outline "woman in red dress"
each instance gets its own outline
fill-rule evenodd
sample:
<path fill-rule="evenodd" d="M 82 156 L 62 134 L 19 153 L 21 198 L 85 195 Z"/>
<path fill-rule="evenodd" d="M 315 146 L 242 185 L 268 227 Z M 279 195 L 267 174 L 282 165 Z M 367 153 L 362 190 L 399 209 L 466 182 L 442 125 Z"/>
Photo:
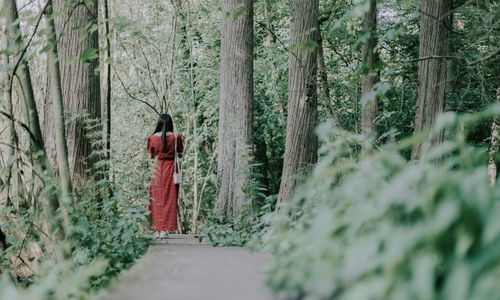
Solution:
<path fill-rule="evenodd" d="M 174 157 L 176 144 L 177 148 L 178 157 L 181 157 L 184 149 L 180 135 L 173 133 L 173 123 L 170 114 L 162 114 L 159 118 L 154 133 L 148 138 L 147 147 L 147 151 L 151 156 L 151 158 L 157 158 L 151 177 L 151 184 L 149 189 L 150 203 L 148 209 L 150 212 L 152 229 L 155 231 L 155 238 L 164 238 L 167 231 L 177 230 L 177 202 L 179 186 L 173 181 L 174 169 L 178 172 L 179 166 L 175 164 Z"/>

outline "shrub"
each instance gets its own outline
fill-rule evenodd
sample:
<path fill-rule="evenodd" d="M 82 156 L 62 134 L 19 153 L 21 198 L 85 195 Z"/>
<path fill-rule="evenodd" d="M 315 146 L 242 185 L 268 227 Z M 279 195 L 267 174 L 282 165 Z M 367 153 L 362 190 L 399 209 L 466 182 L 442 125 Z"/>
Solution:
<path fill-rule="evenodd" d="M 309 179 L 297 189 L 295 198 L 274 217 L 271 229 L 266 236 L 267 248 L 274 256 L 269 272 L 268 282 L 272 289 L 290 297 L 313 299 L 494 299 L 500 298 L 500 288 L 495 287 L 500 275 L 500 186 L 489 186 L 487 174 L 487 149 L 466 143 L 464 128 L 491 115 L 483 114 L 459 116 L 448 114 L 440 119 L 434 133 L 446 128 L 449 139 L 431 150 L 419 162 L 409 161 L 400 154 L 423 137 L 414 137 L 396 144 L 383 145 L 380 149 L 365 149 L 370 142 L 362 137 L 343 132 L 326 130 L 328 124 L 318 130 L 326 145 L 322 148 L 323 157 Z M 355 150 L 360 147 L 365 148 L 358 157 Z"/>
<path fill-rule="evenodd" d="M 118 273 L 129 267 L 147 250 L 150 239 L 144 231 L 146 227 L 146 211 L 143 203 L 132 201 L 122 196 L 121 191 L 115 191 L 111 197 L 105 191 L 109 191 L 109 181 L 102 180 L 96 185 L 91 184 L 79 191 L 79 202 L 71 213 L 72 219 L 66 238 L 54 244 L 54 251 L 46 251 L 40 259 L 40 265 L 33 276 L 27 281 L 24 288 L 10 277 L 7 267 L 0 282 L 0 299 L 77 299 L 88 298 L 110 282 Z M 16 242 L 2 254 L 4 258 L 23 252 L 22 242 Z M 33 234 L 27 237 L 26 243 L 31 241 L 38 242 L 38 236 Z"/>

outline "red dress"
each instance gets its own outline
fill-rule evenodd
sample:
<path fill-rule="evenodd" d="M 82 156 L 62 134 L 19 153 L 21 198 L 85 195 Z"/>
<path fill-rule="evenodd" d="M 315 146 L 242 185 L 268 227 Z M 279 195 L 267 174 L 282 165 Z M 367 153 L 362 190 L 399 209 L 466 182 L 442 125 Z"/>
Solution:
<path fill-rule="evenodd" d="M 161 136 L 152 135 L 148 138 L 147 147 L 147 152 L 157 159 L 151 177 L 151 184 L 149 189 L 150 203 L 148 209 L 151 213 L 151 223 L 153 230 L 160 231 L 166 231 L 177 230 L 177 204 L 178 192 L 179 186 L 173 183 L 174 163 L 174 152 L 175 138 L 177 135 L 177 151 L 180 158 L 184 149 L 180 135 L 171 134 L 166 136 L 167 143 L 165 152 L 162 151 L 162 141 Z"/>

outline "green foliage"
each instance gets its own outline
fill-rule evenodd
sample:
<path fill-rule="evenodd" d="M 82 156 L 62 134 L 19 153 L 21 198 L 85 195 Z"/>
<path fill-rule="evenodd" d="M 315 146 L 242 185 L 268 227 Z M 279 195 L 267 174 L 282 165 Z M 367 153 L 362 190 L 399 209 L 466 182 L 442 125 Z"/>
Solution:
<path fill-rule="evenodd" d="M 207 242 L 215 246 L 233 246 L 248 247 L 258 249 L 262 247 L 261 235 L 270 224 L 271 217 L 273 213 L 270 209 L 271 205 L 269 204 L 263 206 L 261 210 L 255 214 L 251 213 L 245 213 L 240 217 L 236 217 L 230 220 L 215 216 L 216 215 L 210 215 L 202 229 L 203 234 L 200 238 L 201 241 Z"/>
<path fill-rule="evenodd" d="M 147 250 L 150 238 L 146 231 L 148 227 L 146 206 L 148 198 L 147 192 L 142 184 L 140 171 L 130 175 L 126 180 L 116 181 L 114 188 L 108 179 L 110 162 L 103 158 L 105 153 L 99 121 L 89 119 L 87 114 L 83 111 L 71 115 L 68 122 L 77 121 L 88 130 L 87 136 L 92 142 L 92 153 L 84 160 L 94 162 L 93 167 L 88 170 L 90 178 L 75 191 L 76 205 L 69 211 L 70 219 L 70 226 L 64 229 L 64 234 L 56 231 L 60 226 L 49 226 L 62 223 L 60 212 L 44 226 L 46 215 L 41 212 L 38 203 L 41 199 L 34 200 L 37 205 L 24 209 L 12 206 L 1 211 L 1 227 L 6 236 L 9 247 L 4 250 L 0 258 L 2 272 L 4 276 L 0 282 L 0 299 L 75 299 L 87 298 L 105 286 L 122 271 L 128 268 Z M 44 187 L 40 194 L 56 193 L 60 196 L 57 178 L 44 175 L 43 181 Z M 127 192 L 131 181 L 141 185 L 141 193 Z M 29 269 L 28 275 L 9 278 L 8 274 L 19 274 L 19 268 Z M 16 266 L 11 261 L 17 257 L 22 257 L 22 263 Z M 39 255 L 30 256 L 34 249 L 39 249 Z"/>
<path fill-rule="evenodd" d="M 114 191 L 112 196 L 103 197 L 89 189 L 85 193 L 86 198 L 79 202 L 75 208 L 72 234 L 70 239 L 75 246 L 73 252 L 74 256 L 84 255 L 87 261 L 79 261 L 84 264 L 99 258 L 108 261 L 105 270 L 100 274 L 91 278 L 91 284 L 94 289 L 107 285 L 111 279 L 123 270 L 127 268 L 148 249 L 149 239 L 145 233 L 145 229 L 149 227 L 146 217 L 145 203 L 126 203 L 121 191 Z M 101 187 L 110 184 L 105 180 L 100 180 Z"/>
<path fill-rule="evenodd" d="M 417 138 L 375 149 L 366 149 L 359 155 L 353 150 L 370 144 L 364 138 L 337 130 L 328 130 L 328 124 L 318 130 L 325 142 L 323 158 L 305 184 L 297 189 L 295 200 L 274 217 L 271 229 L 265 238 L 268 249 L 275 257 L 269 269 L 269 285 L 276 291 L 289 296 L 311 299 L 491 299 L 499 298 L 499 290 L 495 287 L 500 271 L 500 255 L 497 250 L 500 243 L 499 215 L 500 211 L 500 185 L 491 187 L 488 182 L 486 149 L 467 143 L 462 129 L 487 117 L 482 114 L 457 117 L 450 115 L 439 122 L 435 132 L 445 127 L 451 138 L 433 149 L 419 162 L 407 161 L 401 154 L 401 150 L 412 145 Z M 434 161 L 441 156 L 439 164 Z"/>
<path fill-rule="evenodd" d="M 237 218 L 230 220 L 215 216 L 209 216 L 206 223 L 203 227 L 201 240 L 209 243 L 215 246 L 246 246 L 252 239 L 254 235 L 259 233 L 263 226 L 261 223 L 251 218 Z"/>
<path fill-rule="evenodd" d="M 19 240 L 11 236 L 7 239 L 12 244 L 3 254 L 2 258 L 7 260 L 7 264 L 3 263 L 4 276 L 0 283 L 0 299 L 79 299 L 88 297 L 107 285 L 118 273 L 127 268 L 146 251 L 149 243 L 149 236 L 143 233 L 146 226 L 144 205 L 131 204 L 126 202 L 120 191 L 113 192 L 113 196 L 106 196 L 98 191 L 108 190 L 110 183 L 103 179 L 99 186 L 87 185 L 87 189 L 79 191 L 80 200 L 72 213 L 71 227 L 67 230 L 69 235 L 63 240 L 54 245 L 53 255 L 46 252 L 40 259 L 40 267 L 36 270 L 34 277 L 25 282 L 27 288 L 16 287 L 8 276 L 8 258 L 16 253 L 20 253 L 25 245 L 34 242 L 38 242 L 40 232 L 33 229 L 29 230 L 26 240 Z M 34 234 L 29 235 L 30 231 Z"/>
<path fill-rule="evenodd" d="M 89 64 L 93 62 L 93 61 L 99 57 L 98 50 L 94 48 L 85 48 L 82 53 L 80 58 L 84 62 L 82 63 Z"/>

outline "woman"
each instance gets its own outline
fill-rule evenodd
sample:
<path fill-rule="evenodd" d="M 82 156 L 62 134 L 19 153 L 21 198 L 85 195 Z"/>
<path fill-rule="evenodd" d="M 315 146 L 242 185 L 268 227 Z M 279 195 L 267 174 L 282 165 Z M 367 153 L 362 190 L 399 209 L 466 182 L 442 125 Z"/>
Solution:
<path fill-rule="evenodd" d="M 170 114 L 162 114 L 159 118 L 154 133 L 148 138 L 147 149 L 152 158 L 157 158 L 151 178 L 151 184 L 149 189 L 150 201 L 148 208 L 150 212 L 152 229 L 155 231 L 155 238 L 164 238 L 167 231 L 177 230 L 177 207 L 178 187 L 173 180 L 174 170 L 179 173 L 179 166 L 174 163 L 175 145 L 177 145 L 177 149 L 178 157 L 182 157 L 182 153 L 184 149 L 181 138 L 178 134 L 173 134 L 173 123 Z"/>

